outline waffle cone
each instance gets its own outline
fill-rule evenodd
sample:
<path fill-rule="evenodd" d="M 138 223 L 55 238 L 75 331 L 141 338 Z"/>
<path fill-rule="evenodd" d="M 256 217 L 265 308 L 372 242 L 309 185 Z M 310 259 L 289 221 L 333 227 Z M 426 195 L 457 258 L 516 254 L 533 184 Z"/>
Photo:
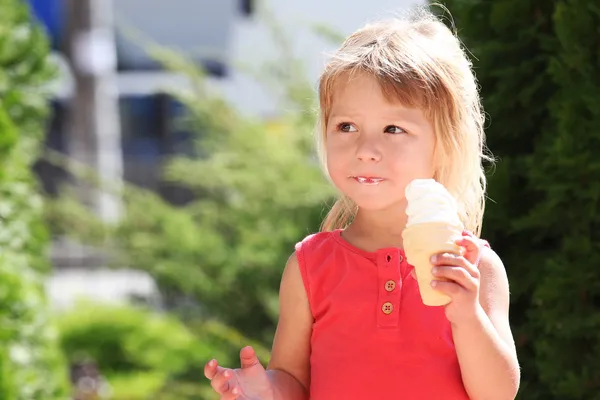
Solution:
<path fill-rule="evenodd" d="M 460 248 L 454 241 L 462 236 L 462 228 L 439 222 L 418 224 L 407 227 L 402 234 L 405 253 L 408 263 L 414 266 L 420 293 L 423 303 L 428 306 L 443 306 L 450 302 L 450 297 L 435 289 L 431 286 L 431 282 L 434 278 L 431 272 L 433 266 L 430 260 L 432 255 L 446 252 L 449 253 L 460 254 Z"/>

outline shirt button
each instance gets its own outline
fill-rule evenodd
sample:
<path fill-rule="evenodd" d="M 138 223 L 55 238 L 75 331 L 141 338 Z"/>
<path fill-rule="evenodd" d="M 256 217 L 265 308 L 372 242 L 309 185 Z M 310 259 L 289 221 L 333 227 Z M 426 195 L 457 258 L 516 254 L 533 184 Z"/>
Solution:
<path fill-rule="evenodd" d="M 383 313 L 387 315 L 391 314 L 393 311 L 393 304 L 390 302 L 385 302 L 384 304 L 383 302 L 382 309 Z"/>
<path fill-rule="evenodd" d="M 393 291 L 394 290 L 396 286 L 396 282 L 393 280 L 388 280 L 385 284 L 385 290 L 389 292 Z"/>
<path fill-rule="evenodd" d="M 403 259 L 404 259 L 402 255 L 399 255 L 399 263 L 402 263 Z"/>

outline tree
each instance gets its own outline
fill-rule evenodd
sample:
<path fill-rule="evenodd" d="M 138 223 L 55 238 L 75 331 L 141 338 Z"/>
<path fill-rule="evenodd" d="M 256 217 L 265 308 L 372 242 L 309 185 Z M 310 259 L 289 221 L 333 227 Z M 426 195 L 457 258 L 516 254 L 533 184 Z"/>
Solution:
<path fill-rule="evenodd" d="M 31 22 L 27 7 L 20 0 L 3 1 L 0 7 L 0 226 L 0 319 L 2 326 L 0 337 L 0 398 L 9 400 L 64 399 L 67 387 L 66 366 L 59 350 L 55 332 L 50 324 L 50 317 L 42 279 L 48 275 L 49 267 L 45 253 L 48 242 L 47 232 L 42 220 L 42 201 L 31 168 L 36 159 L 42 139 L 43 126 L 47 113 L 47 98 L 42 90 L 50 81 L 53 75 L 48 58 L 49 52 L 47 41 L 40 29 Z"/>
<path fill-rule="evenodd" d="M 483 233 L 504 260 L 511 284 L 511 318 L 523 372 L 520 399 L 600 399 L 600 338 L 597 334 L 600 322 L 599 300 L 600 292 L 600 249 L 597 238 L 599 215 L 596 208 L 600 191 L 596 178 L 600 165 L 594 152 L 600 141 L 599 84 L 596 75 L 600 53 L 597 30 L 600 19 L 600 6 L 584 1 L 499 0 L 492 2 L 480 0 L 449 0 L 444 2 L 452 14 L 460 36 L 472 54 L 489 120 L 487 129 L 488 145 L 498 158 L 498 165 L 489 172 L 489 199 Z"/>
<path fill-rule="evenodd" d="M 556 399 L 600 399 L 600 283 L 600 234 L 600 215 L 597 208 L 600 191 L 599 175 L 600 167 L 597 151 L 600 147 L 600 84 L 596 74 L 600 66 L 600 50 L 597 27 L 600 23 L 600 5 L 580 1 L 556 1 L 553 17 L 556 46 L 549 67 L 549 72 L 558 89 L 556 95 L 547 103 L 553 115 L 554 132 L 543 132 L 530 168 L 534 188 L 542 194 L 543 200 L 532 209 L 531 220 L 537 222 L 537 229 L 545 231 L 545 242 L 553 246 L 555 253 L 544 261 L 545 274 L 539 281 L 534 293 L 536 302 L 535 312 L 532 317 L 540 334 L 535 344 L 538 368 L 541 380 L 549 386 Z"/>

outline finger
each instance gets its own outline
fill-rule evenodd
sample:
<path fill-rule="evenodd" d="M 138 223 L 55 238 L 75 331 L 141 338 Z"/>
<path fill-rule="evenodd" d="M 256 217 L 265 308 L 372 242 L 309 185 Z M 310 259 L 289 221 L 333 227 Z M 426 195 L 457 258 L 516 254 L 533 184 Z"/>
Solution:
<path fill-rule="evenodd" d="M 218 364 L 217 360 L 213 359 L 206 364 L 204 370 L 205 377 L 209 379 L 209 380 L 213 380 L 215 376 L 219 373 L 223 373 L 226 369 L 218 365 Z"/>
<path fill-rule="evenodd" d="M 474 278 L 479 279 L 480 275 L 478 268 L 470 262 L 464 257 L 449 253 L 441 253 L 433 256 L 431 261 L 433 265 L 438 266 L 454 266 L 462 268 L 466 270 L 468 274 Z"/>
<path fill-rule="evenodd" d="M 481 245 L 480 240 L 474 237 L 470 236 L 466 236 L 457 240 L 456 244 L 464 248 L 465 252 L 463 256 L 471 263 L 475 266 L 478 266 L 481 253 Z"/>
<path fill-rule="evenodd" d="M 466 289 L 457 283 L 452 281 L 445 281 L 433 280 L 430 285 L 437 290 L 445 294 L 454 299 L 462 294 L 466 292 Z"/>
<path fill-rule="evenodd" d="M 230 390 L 229 390 L 221 395 L 221 400 L 234 400 L 240 397 L 241 396 L 241 392 L 239 388 L 235 387 L 231 387 Z"/>
<path fill-rule="evenodd" d="M 204 368 L 204 374 L 207 379 L 212 380 L 217 373 L 218 364 L 216 360 L 212 359 L 207 363 L 206 364 Z"/>
<path fill-rule="evenodd" d="M 434 277 L 439 278 L 443 280 L 451 281 L 457 284 L 470 291 L 477 290 L 478 286 L 478 280 L 474 277 L 464 268 L 456 266 L 438 266 L 431 269 Z"/>
<path fill-rule="evenodd" d="M 242 348 L 240 352 L 240 357 L 241 365 L 242 369 L 252 367 L 260 363 L 259 362 L 259 361 L 256 354 L 254 350 L 251 346 L 247 346 L 243 348 Z"/>
<path fill-rule="evenodd" d="M 226 393 L 230 388 L 229 381 L 233 375 L 232 371 L 229 369 L 225 369 L 222 371 L 217 373 L 211 381 L 211 386 L 217 393 L 222 394 Z"/>

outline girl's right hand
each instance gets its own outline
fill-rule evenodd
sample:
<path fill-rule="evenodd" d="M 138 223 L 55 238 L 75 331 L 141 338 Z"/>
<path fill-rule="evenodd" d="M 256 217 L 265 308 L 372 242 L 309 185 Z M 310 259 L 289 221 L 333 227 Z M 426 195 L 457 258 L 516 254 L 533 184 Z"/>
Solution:
<path fill-rule="evenodd" d="M 236 399 L 245 400 L 273 400 L 273 389 L 269 378 L 265 369 L 259 361 L 252 347 L 244 347 L 240 352 L 241 368 L 237 369 L 224 368 L 218 365 L 217 360 L 211 360 L 205 366 L 204 372 L 206 377 L 211 381 L 211 385 L 215 392 L 220 394 L 220 400 L 232 400 Z"/>

